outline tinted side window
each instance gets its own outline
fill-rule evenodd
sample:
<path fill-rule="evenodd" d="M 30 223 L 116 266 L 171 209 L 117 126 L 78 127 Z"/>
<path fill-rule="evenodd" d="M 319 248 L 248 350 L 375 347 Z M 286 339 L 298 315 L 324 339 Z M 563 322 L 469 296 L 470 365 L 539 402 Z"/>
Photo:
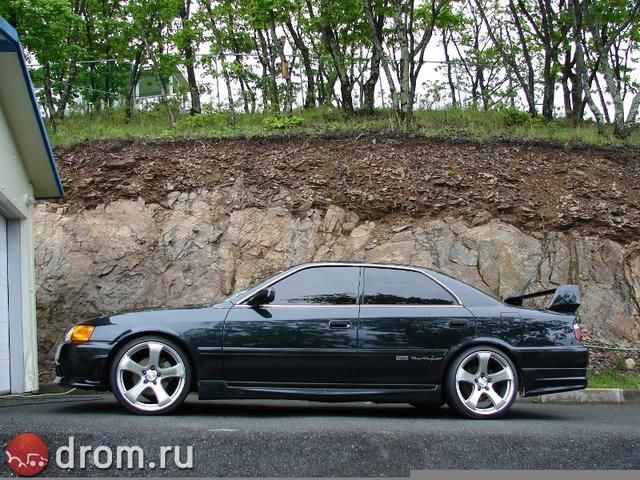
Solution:
<path fill-rule="evenodd" d="M 300 271 L 278 282 L 271 287 L 275 292 L 275 298 L 272 304 L 330 304 L 347 305 L 356 304 L 358 292 L 359 272 L 359 267 L 315 267 Z"/>
<path fill-rule="evenodd" d="M 380 268 L 365 268 L 365 293 L 364 304 L 409 305 L 456 305 L 454 298 L 445 289 L 425 275 L 414 271 Z"/>

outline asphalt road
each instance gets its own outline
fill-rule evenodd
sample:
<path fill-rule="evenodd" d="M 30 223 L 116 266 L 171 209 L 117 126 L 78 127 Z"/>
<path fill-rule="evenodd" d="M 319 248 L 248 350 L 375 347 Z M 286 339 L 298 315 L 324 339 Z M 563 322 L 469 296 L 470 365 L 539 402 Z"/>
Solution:
<path fill-rule="evenodd" d="M 288 401 L 216 401 L 200 402 L 191 397 L 175 415 L 159 417 L 143 417 L 127 413 L 118 406 L 110 394 L 41 398 L 37 400 L 18 398 L 0 400 L 0 447 L 3 451 L 9 439 L 15 434 L 30 431 L 40 434 L 48 443 L 51 455 L 45 476 L 77 475 L 110 476 L 146 475 L 151 476 L 277 476 L 298 477 L 313 476 L 332 477 L 409 476 L 410 470 L 421 469 L 640 469 L 640 404 L 604 405 L 560 405 L 516 403 L 507 418 L 490 421 L 474 421 L 457 418 L 446 408 L 423 412 L 407 405 L 378 405 L 366 403 L 330 404 Z M 141 446 L 144 451 L 144 469 L 99 469 L 94 465 L 92 452 L 86 453 L 87 467 L 79 470 L 80 446 L 102 446 L 110 447 L 114 459 L 117 446 Z M 173 453 L 168 454 L 166 468 L 149 468 L 149 462 L 157 463 L 161 446 L 180 446 L 181 462 L 187 461 L 187 446 L 193 446 L 193 468 L 181 469 L 173 465 Z M 69 436 L 74 436 L 75 471 L 61 469 L 55 464 L 56 449 L 69 443 Z M 0 468 L 0 476 L 11 475 L 4 460 Z M 98 460 L 106 465 L 108 454 L 103 451 Z"/>

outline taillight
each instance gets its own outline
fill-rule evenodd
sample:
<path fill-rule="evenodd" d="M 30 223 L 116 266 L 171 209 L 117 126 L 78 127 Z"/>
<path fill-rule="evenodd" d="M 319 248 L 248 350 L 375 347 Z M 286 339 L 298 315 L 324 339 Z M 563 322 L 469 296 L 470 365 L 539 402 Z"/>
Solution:
<path fill-rule="evenodd" d="M 583 338 L 579 324 L 576 322 L 574 322 L 573 325 L 573 330 L 575 337 L 576 340 L 581 343 L 583 342 Z"/>

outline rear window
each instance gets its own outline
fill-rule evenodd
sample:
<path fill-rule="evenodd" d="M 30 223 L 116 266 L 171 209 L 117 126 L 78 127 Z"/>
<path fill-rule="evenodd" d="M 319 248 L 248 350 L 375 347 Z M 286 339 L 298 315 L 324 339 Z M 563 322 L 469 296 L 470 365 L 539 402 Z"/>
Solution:
<path fill-rule="evenodd" d="M 440 285 L 425 275 L 416 271 L 385 268 L 366 268 L 364 284 L 364 304 L 369 305 L 456 305 L 457 303 L 452 295 Z"/>

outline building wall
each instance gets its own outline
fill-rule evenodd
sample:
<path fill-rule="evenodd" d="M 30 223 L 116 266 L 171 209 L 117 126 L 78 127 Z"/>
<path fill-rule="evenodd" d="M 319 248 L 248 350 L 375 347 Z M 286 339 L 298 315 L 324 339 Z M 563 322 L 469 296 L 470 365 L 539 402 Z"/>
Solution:
<path fill-rule="evenodd" d="M 11 387 L 13 393 L 38 391 L 37 346 L 37 331 L 35 309 L 35 283 L 32 224 L 33 204 L 33 189 L 27 176 L 3 111 L 0 106 L 0 213 L 7 219 L 8 235 L 9 289 L 9 309 L 11 364 Z"/>

